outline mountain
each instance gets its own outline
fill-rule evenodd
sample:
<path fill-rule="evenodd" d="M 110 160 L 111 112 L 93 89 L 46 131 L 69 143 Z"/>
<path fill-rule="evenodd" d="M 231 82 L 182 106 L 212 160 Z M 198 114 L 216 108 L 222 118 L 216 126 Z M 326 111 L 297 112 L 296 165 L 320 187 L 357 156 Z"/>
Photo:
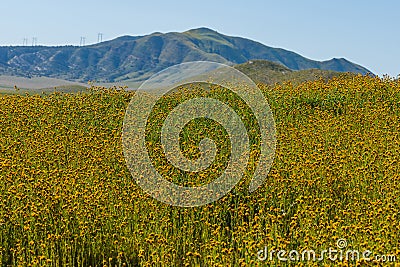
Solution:
<path fill-rule="evenodd" d="M 61 46 L 57 47 L 37 46 L 14 46 L 0 47 L 0 75 L 8 75 L 28 77 L 41 76 L 83 82 L 91 80 L 109 82 L 128 80 L 133 81 L 140 81 L 169 66 L 189 61 L 214 61 L 231 65 L 243 63 L 255 59 L 263 59 L 278 63 L 292 70 L 316 69 L 367 74 L 370 70 L 344 59 L 333 59 L 321 62 L 308 59 L 296 53 L 282 49 L 269 47 L 262 44 L 245 38 L 228 36 L 207 28 L 199 28 L 180 33 L 176 32 L 162 33 L 155 33 L 143 36 L 124 36 L 108 41 L 86 46 Z"/>

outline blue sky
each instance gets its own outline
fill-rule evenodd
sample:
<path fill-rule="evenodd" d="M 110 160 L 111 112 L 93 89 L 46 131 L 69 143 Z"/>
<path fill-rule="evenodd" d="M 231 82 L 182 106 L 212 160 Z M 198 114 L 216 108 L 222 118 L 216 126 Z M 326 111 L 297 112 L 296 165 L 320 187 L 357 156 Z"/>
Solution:
<path fill-rule="evenodd" d="M 249 38 L 270 46 L 288 49 L 311 59 L 320 60 L 342 57 L 366 67 L 378 75 L 388 74 L 396 77 L 400 72 L 400 14 L 400 1 L 362 1 L 358 0 L 314 1 L 310 0 L 298 1 L 289 0 L 283 1 L 253 1 L 249 0 L 231 1 L 206 0 L 198 1 L 157 1 L 145 0 L 137 1 L 73 0 L 65 1 L 43 0 L 30 1 L 14 0 L 2 0 L 2 15 L 0 19 L 0 45 L 22 45 L 24 37 L 31 45 L 32 37 L 36 37 L 38 45 L 79 45 L 81 36 L 86 37 L 86 44 L 95 43 L 99 32 L 103 33 L 103 40 L 108 40 L 123 35 L 144 35 L 154 32 L 185 31 L 192 28 L 208 27 L 224 34 Z"/>

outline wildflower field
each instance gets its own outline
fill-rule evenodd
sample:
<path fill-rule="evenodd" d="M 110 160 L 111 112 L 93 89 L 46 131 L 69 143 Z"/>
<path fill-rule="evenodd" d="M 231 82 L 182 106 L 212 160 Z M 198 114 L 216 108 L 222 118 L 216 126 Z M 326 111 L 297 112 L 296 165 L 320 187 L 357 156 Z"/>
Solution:
<path fill-rule="evenodd" d="M 275 253 L 271 259 L 260 260 L 257 253 L 267 247 L 269 251 L 312 249 L 319 252 L 330 247 L 337 249 L 338 238 L 347 241 L 346 248 L 361 251 L 369 250 L 375 255 L 396 255 L 397 265 L 400 258 L 400 82 L 389 78 L 347 75 L 326 81 L 320 80 L 293 85 L 289 82 L 272 86 L 258 84 L 274 114 L 277 133 L 277 148 L 274 162 L 266 181 L 258 190 L 250 194 L 247 189 L 257 155 L 257 148 L 250 158 L 248 167 L 241 182 L 227 195 L 217 201 L 205 206 L 185 208 L 166 205 L 148 196 L 135 182 L 126 166 L 122 149 L 121 134 L 126 107 L 134 93 L 114 88 L 93 88 L 87 92 L 71 94 L 0 95 L 0 266 L 286 266 L 332 266 L 395 264 L 392 257 L 392 262 L 356 260 L 333 261 L 327 258 L 320 261 L 279 260 Z M 194 125 L 189 125 L 182 137 L 182 149 L 188 157 L 196 157 L 196 146 L 203 135 L 215 140 L 219 152 L 216 163 L 203 176 L 182 174 L 170 167 L 165 159 L 157 157 L 161 145 L 156 130 L 146 140 L 152 160 L 158 164 L 158 170 L 177 183 L 197 185 L 212 180 L 224 166 L 224 153 L 229 152 L 229 144 L 223 130 L 209 120 L 203 120 Z M 180 90 L 165 97 L 166 105 L 158 105 L 159 113 L 154 113 L 154 129 L 161 126 L 162 115 L 184 100 L 198 94 L 222 99 L 242 112 L 241 118 L 251 124 L 252 116 L 236 97 L 216 88 L 208 91 Z M 257 147 L 258 132 L 249 133 L 252 146 Z"/>

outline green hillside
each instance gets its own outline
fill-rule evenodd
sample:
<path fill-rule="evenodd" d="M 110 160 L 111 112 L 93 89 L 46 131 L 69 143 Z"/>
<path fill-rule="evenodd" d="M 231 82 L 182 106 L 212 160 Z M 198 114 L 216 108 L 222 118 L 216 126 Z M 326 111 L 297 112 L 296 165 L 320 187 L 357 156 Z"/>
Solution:
<path fill-rule="evenodd" d="M 342 72 L 325 70 L 315 69 L 300 70 L 296 71 L 290 69 L 280 64 L 269 61 L 263 60 L 254 60 L 241 64 L 236 65 L 235 68 L 239 70 L 251 78 L 254 82 L 258 83 L 271 84 L 280 83 L 286 81 L 290 81 L 295 84 L 301 83 L 305 81 L 309 81 L 316 80 L 321 78 L 326 81 L 336 76 L 345 75 Z M 347 75 L 351 75 L 349 72 Z"/>

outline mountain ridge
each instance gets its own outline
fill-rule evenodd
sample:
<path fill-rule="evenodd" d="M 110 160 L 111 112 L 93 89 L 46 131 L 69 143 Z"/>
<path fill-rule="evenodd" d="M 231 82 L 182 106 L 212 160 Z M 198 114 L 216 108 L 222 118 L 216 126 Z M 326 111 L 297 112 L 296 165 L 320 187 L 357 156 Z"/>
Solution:
<path fill-rule="evenodd" d="M 203 27 L 182 32 L 154 33 L 141 36 L 121 36 L 111 40 L 86 46 L 14 46 L 0 47 L 0 75 L 10 75 L 26 77 L 41 76 L 79 82 L 96 81 L 112 82 L 128 80 L 137 81 L 143 81 L 151 75 L 167 67 L 189 61 L 213 61 L 231 65 L 244 63 L 251 60 L 263 59 L 278 63 L 292 70 L 316 69 L 358 73 L 365 74 L 371 71 L 344 58 L 335 58 L 325 61 L 317 61 L 306 58 L 294 52 L 280 48 L 274 48 L 249 39 L 221 34 L 214 30 Z"/>

